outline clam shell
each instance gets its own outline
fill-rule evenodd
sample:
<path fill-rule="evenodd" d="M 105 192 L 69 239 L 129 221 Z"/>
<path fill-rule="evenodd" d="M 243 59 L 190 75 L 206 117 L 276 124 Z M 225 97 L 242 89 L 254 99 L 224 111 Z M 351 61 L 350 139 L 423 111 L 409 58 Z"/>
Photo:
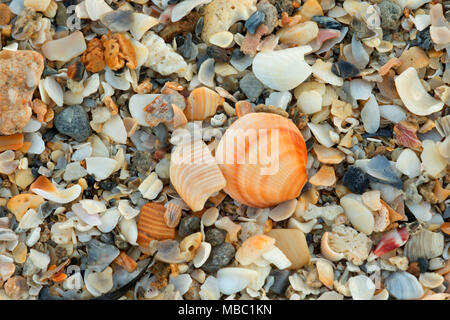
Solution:
<path fill-rule="evenodd" d="M 297 201 L 296 199 L 292 199 L 284 202 L 278 205 L 274 208 L 270 210 L 269 215 L 269 216 L 272 220 L 276 222 L 280 221 L 285 220 L 291 217 L 295 210 L 297 206 Z"/>
<path fill-rule="evenodd" d="M 306 239 L 302 231 L 295 229 L 273 229 L 266 234 L 276 240 L 276 245 L 286 256 L 288 260 L 292 263 L 289 269 L 296 270 L 300 268 L 309 263 L 310 259 L 310 255 Z"/>
<path fill-rule="evenodd" d="M 199 211 L 203 209 L 205 203 L 210 196 L 224 188 L 226 184 L 225 179 L 210 152 L 206 144 L 200 140 L 178 144 L 172 154 L 170 166 L 170 180 L 176 190 L 186 204 L 194 211 Z"/>
<path fill-rule="evenodd" d="M 432 289 L 436 288 L 443 284 L 444 280 L 443 276 L 437 273 L 427 272 L 423 273 L 421 273 L 419 277 L 419 281 L 424 287 Z"/>
<path fill-rule="evenodd" d="M 364 105 L 364 107 L 361 112 L 361 118 L 364 125 L 364 127 L 367 133 L 375 133 L 378 129 L 380 125 L 380 110 L 378 104 L 374 95 L 370 95 L 369 101 Z"/>
<path fill-rule="evenodd" d="M 442 233 L 434 232 L 424 229 L 418 233 L 412 236 L 405 246 L 405 254 L 410 261 L 417 261 L 418 258 L 424 258 L 429 259 L 434 258 L 439 256 L 443 253 L 444 247 L 444 237 Z"/>
<path fill-rule="evenodd" d="M 137 223 L 138 233 L 138 237 L 137 241 L 139 245 L 147 248 L 151 240 L 156 240 L 175 239 L 175 229 L 167 226 L 164 221 L 164 214 L 166 210 L 162 204 L 156 203 L 146 203 L 141 209 L 139 219 Z"/>
<path fill-rule="evenodd" d="M 239 292 L 247 287 L 251 281 L 257 277 L 257 272 L 253 270 L 242 268 L 222 268 L 217 273 L 217 278 L 220 291 L 225 294 L 230 295 Z"/>
<path fill-rule="evenodd" d="M 363 232 L 368 235 L 372 233 L 374 226 L 374 217 L 371 211 L 363 204 L 362 197 L 358 195 L 354 194 L 348 194 L 341 198 L 340 203 L 344 209 L 345 213 L 356 230 Z"/>
<path fill-rule="evenodd" d="M 29 190 L 45 199 L 58 203 L 68 203 L 76 199 L 81 193 L 81 185 L 76 184 L 69 188 L 62 190 L 58 190 L 45 176 L 41 176 L 33 182 L 30 186 Z"/>
<path fill-rule="evenodd" d="M 407 272 L 401 271 L 403 272 L 395 272 L 390 275 L 385 281 L 385 285 L 390 294 L 399 300 L 411 300 L 418 299 L 423 296 L 424 292 L 422 287 L 417 279 L 411 274 Z"/>
<path fill-rule="evenodd" d="M 184 111 L 186 117 L 188 121 L 195 120 L 203 120 L 215 114 L 218 106 L 224 104 L 224 98 L 212 90 L 206 87 L 201 87 L 193 90 L 190 94 L 187 100 L 187 105 Z"/>
<path fill-rule="evenodd" d="M 397 91 L 403 103 L 409 111 L 417 115 L 425 116 L 441 110 L 444 106 L 444 102 L 434 98 L 427 93 L 420 80 L 416 68 L 410 67 L 394 79 Z"/>
<path fill-rule="evenodd" d="M 204 226 L 208 227 L 213 225 L 217 220 L 217 219 L 219 216 L 219 211 L 217 208 L 213 207 L 212 208 L 208 208 L 203 214 L 201 218 L 201 222 L 202 222 Z"/>
<path fill-rule="evenodd" d="M 425 171 L 426 172 L 433 177 L 437 178 L 441 176 L 444 172 L 446 167 L 447 167 L 447 163 L 445 159 L 441 155 L 439 151 L 438 145 L 436 142 L 429 140 L 424 140 L 422 143 L 423 150 L 421 154 L 422 165 Z"/>
<path fill-rule="evenodd" d="M 353 300 L 370 300 L 373 298 L 375 290 L 375 285 L 371 279 L 363 275 L 352 277 L 348 280 L 348 284 Z"/>
<path fill-rule="evenodd" d="M 209 257 L 211 250 L 211 244 L 207 242 L 202 242 L 197 250 L 197 251 L 193 260 L 193 263 L 195 268 L 199 268 L 206 262 Z"/>
<path fill-rule="evenodd" d="M 84 36 L 81 31 L 76 31 L 65 37 L 56 40 L 52 40 L 45 43 L 41 48 L 42 52 L 47 59 L 55 61 L 67 62 L 76 57 L 82 54 L 87 48 Z"/>
<path fill-rule="evenodd" d="M 306 145 L 298 128 L 289 120 L 276 114 L 260 113 L 250 113 L 238 119 L 228 128 L 216 149 L 216 159 L 228 184 L 224 190 L 236 201 L 256 208 L 266 208 L 297 197 L 307 180 L 306 171 Z M 242 149 L 236 151 L 235 142 L 235 137 L 247 137 L 246 139 L 238 140 L 237 147 Z"/>
<path fill-rule="evenodd" d="M 311 73 L 312 69 L 304 60 L 304 55 L 311 51 L 311 46 L 301 46 L 298 47 L 275 51 L 271 51 L 259 52 L 255 57 L 253 61 L 252 69 L 255 75 L 263 84 L 272 89 L 280 91 L 287 91 L 293 89 L 308 78 Z M 295 60 L 295 64 L 291 62 Z"/>
<path fill-rule="evenodd" d="M 119 200 L 118 209 L 120 213 L 124 218 L 128 220 L 132 219 L 137 216 L 140 212 L 141 211 L 137 210 L 130 206 L 129 201 L 127 200 Z"/>
<path fill-rule="evenodd" d="M 136 223 L 137 222 L 133 219 L 128 220 L 126 219 L 121 219 L 119 223 L 119 227 L 121 235 L 123 236 L 128 243 L 134 246 L 137 246 L 138 231 Z"/>

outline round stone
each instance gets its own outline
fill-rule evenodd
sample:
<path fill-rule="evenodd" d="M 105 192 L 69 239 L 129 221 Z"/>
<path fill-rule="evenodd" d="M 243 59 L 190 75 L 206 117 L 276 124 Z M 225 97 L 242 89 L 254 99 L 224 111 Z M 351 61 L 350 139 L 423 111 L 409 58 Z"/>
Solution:
<path fill-rule="evenodd" d="M 223 243 L 214 247 L 212 250 L 210 255 L 208 259 L 202 267 L 203 270 L 210 273 L 215 273 L 221 268 L 229 264 L 233 258 L 235 253 L 235 248 L 229 243 Z"/>
<path fill-rule="evenodd" d="M 56 115 L 54 120 L 54 124 L 56 128 L 60 133 L 68 136 L 80 142 L 84 141 L 89 137 L 91 133 L 91 129 L 89 124 L 89 120 L 88 116 L 86 112 L 82 107 L 78 105 L 73 105 L 75 106 L 65 107 L 63 111 Z"/>

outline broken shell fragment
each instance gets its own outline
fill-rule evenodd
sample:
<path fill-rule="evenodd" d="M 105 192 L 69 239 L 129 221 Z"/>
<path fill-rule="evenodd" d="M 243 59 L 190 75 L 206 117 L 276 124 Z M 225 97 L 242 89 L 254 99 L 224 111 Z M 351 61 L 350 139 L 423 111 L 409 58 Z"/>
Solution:
<path fill-rule="evenodd" d="M 275 239 L 269 236 L 263 235 L 257 235 L 249 238 L 244 241 L 235 254 L 235 258 L 241 265 L 246 266 L 252 263 L 264 254 L 273 248 L 275 243 Z"/>
<path fill-rule="evenodd" d="M 324 285 L 330 289 L 334 288 L 333 287 L 334 279 L 334 273 L 332 265 L 327 261 L 323 259 L 319 259 L 316 263 L 317 272 L 318 272 L 319 279 Z"/>
<path fill-rule="evenodd" d="M 305 236 L 303 232 L 299 230 L 295 229 L 273 229 L 266 234 L 275 240 L 276 245 L 286 256 L 292 264 L 288 269 L 296 270 L 300 268 L 309 263 L 311 257 L 309 251 Z"/>
<path fill-rule="evenodd" d="M 42 47 L 42 52 L 47 59 L 55 61 L 67 62 L 76 57 L 82 54 L 87 48 L 84 36 L 81 31 L 75 31 L 66 37 L 55 40 L 47 41 Z"/>
<path fill-rule="evenodd" d="M 144 198 L 147 199 L 152 200 L 156 198 L 163 188 L 163 184 L 161 180 L 160 180 L 155 172 L 153 172 L 139 185 L 138 189 L 141 193 Z"/>
<path fill-rule="evenodd" d="M 63 190 L 59 190 L 44 176 L 40 176 L 31 184 L 29 190 L 45 199 L 58 203 L 68 203 L 76 199 L 81 193 L 81 185 L 76 184 L 69 188 Z"/>
<path fill-rule="evenodd" d="M 424 292 L 422 287 L 417 279 L 411 274 L 407 272 L 402 271 L 393 273 L 385 280 L 385 285 L 390 294 L 399 300 L 411 300 L 418 299 L 423 296 Z"/>
<path fill-rule="evenodd" d="M 379 242 L 373 250 L 373 254 L 377 256 L 381 256 L 391 251 L 404 245 L 408 239 L 409 234 L 406 227 L 402 227 L 404 228 L 396 229 L 392 230 L 387 233 L 383 235 Z"/>
<path fill-rule="evenodd" d="M 27 193 L 23 194 L 19 194 L 14 196 L 8 200 L 7 207 L 15 216 L 18 222 L 20 221 L 24 214 L 30 209 L 37 210 L 44 200 L 41 196 Z"/>
<path fill-rule="evenodd" d="M 258 273 L 254 270 L 242 268 L 221 268 L 217 273 L 217 278 L 219 286 L 220 291 L 225 294 L 230 295 L 238 292 L 244 289 L 257 277 Z"/>
<path fill-rule="evenodd" d="M 140 246 L 147 248 L 152 240 L 158 240 L 175 239 L 175 229 L 167 226 L 164 220 L 164 216 L 166 209 L 162 204 L 156 203 L 147 203 L 142 207 L 137 224 L 138 232 L 138 237 L 137 241 Z"/>
<path fill-rule="evenodd" d="M 345 213 L 356 230 L 363 232 L 368 235 L 372 233 L 374 226 L 374 217 L 372 213 L 363 203 L 361 195 L 352 194 L 348 194 L 341 198 L 340 203 L 344 209 Z"/>
<path fill-rule="evenodd" d="M 417 115 L 425 116 L 441 110 L 445 103 L 432 97 L 427 92 L 420 81 L 416 68 L 410 67 L 394 79 L 397 91 L 402 101 L 409 111 Z"/>
<path fill-rule="evenodd" d="M 368 277 L 364 275 L 360 275 L 352 277 L 348 280 L 348 284 L 353 300 L 370 300 L 373 298 L 375 290 L 375 285 L 372 280 Z"/>
<path fill-rule="evenodd" d="M 218 106 L 222 105 L 225 99 L 212 90 L 206 87 L 201 87 L 193 90 L 190 94 L 187 100 L 187 105 L 184 111 L 186 117 L 188 121 L 195 120 L 203 120 L 215 114 Z"/>

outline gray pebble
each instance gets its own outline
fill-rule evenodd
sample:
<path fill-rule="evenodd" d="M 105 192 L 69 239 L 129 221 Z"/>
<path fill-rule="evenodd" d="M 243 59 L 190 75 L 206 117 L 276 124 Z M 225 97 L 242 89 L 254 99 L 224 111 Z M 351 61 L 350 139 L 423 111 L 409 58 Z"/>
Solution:
<path fill-rule="evenodd" d="M 88 115 L 82 107 L 78 105 L 73 105 L 75 106 L 65 107 L 63 111 L 56 115 L 54 120 L 54 124 L 56 128 L 60 133 L 68 136 L 80 142 L 84 141 L 90 136 L 91 132 Z"/>
<path fill-rule="evenodd" d="M 195 216 L 187 216 L 183 218 L 182 218 L 180 222 L 178 231 L 178 235 L 183 238 L 187 236 L 196 232 L 200 231 L 200 218 Z"/>
<path fill-rule="evenodd" d="M 212 250 L 210 255 L 208 259 L 202 267 L 203 270 L 209 273 L 215 273 L 221 268 L 229 264 L 233 258 L 235 253 L 235 248 L 229 243 L 223 243 L 214 247 Z"/>
<path fill-rule="evenodd" d="M 274 277 L 274 282 L 270 288 L 269 287 L 269 291 L 273 292 L 281 296 L 284 296 L 287 289 L 289 285 L 289 281 L 288 278 L 290 274 L 291 273 L 287 270 L 274 270 L 270 275 Z"/>
<path fill-rule="evenodd" d="M 205 233 L 205 241 L 211 244 L 213 247 L 218 245 L 224 243 L 226 236 L 226 231 L 215 228 L 209 228 Z"/>
<path fill-rule="evenodd" d="M 268 29 L 268 34 L 272 33 L 274 29 L 277 25 L 278 17 L 278 13 L 276 8 L 267 0 L 264 0 L 259 2 L 257 6 L 257 10 L 264 12 L 265 16 L 264 21 L 264 23 Z"/>
<path fill-rule="evenodd" d="M 245 27 L 249 32 L 252 35 L 256 33 L 257 28 L 264 22 L 265 18 L 265 13 L 262 11 L 257 10 L 259 11 L 254 12 L 245 23 Z"/>
<path fill-rule="evenodd" d="M 370 37 L 376 34 L 375 33 L 375 32 L 369 29 L 366 24 L 362 21 L 356 18 L 355 17 L 352 21 L 350 28 L 352 31 L 356 33 L 358 39 L 362 39 Z"/>
<path fill-rule="evenodd" d="M 240 87 L 243 92 L 248 98 L 251 101 L 256 101 L 263 91 L 264 90 L 264 86 L 256 77 L 253 73 L 247 73 L 240 81 L 239 83 Z"/>
<path fill-rule="evenodd" d="M 131 27 L 134 21 L 134 16 L 133 11 L 129 10 L 116 10 L 118 11 L 113 11 L 105 14 L 100 18 L 101 22 L 109 29 L 114 32 L 123 32 L 128 31 Z"/>
<path fill-rule="evenodd" d="M 380 10 L 381 18 L 381 25 L 382 29 L 386 29 L 393 30 L 398 29 L 399 21 L 403 13 L 401 7 L 393 1 L 388 0 L 384 0 L 378 4 Z"/>
<path fill-rule="evenodd" d="M 144 175 L 148 175 L 155 167 L 156 163 L 152 158 L 151 154 L 145 151 L 136 151 L 132 158 L 131 159 L 131 169 L 136 171 Z"/>

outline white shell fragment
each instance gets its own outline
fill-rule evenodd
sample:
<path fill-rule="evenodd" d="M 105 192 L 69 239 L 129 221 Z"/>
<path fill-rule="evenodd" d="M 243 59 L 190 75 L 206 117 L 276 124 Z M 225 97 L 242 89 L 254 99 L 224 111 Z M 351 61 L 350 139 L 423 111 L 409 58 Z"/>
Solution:
<path fill-rule="evenodd" d="M 396 168 L 401 172 L 406 175 L 410 178 L 414 178 L 420 175 L 421 171 L 421 163 L 415 152 L 410 149 L 404 149 L 400 154 L 397 159 L 396 164 Z"/>
<path fill-rule="evenodd" d="M 96 179 L 101 180 L 107 179 L 113 172 L 116 166 L 117 162 L 116 160 L 110 158 L 96 157 L 89 157 L 85 159 L 86 161 L 86 169 L 89 174 L 91 174 L 95 175 Z"/>
<path fill-rule="evenodd" d="M 363 275 L 352 277 L 348 280 L 348 286 L 350 290 L 353 300 L 370 300 L 373 298 L 375 290 L 375 285 L 371 279 Z"/>
<path fill-rule="evenodd" d="M 340 203 L 344 209 L 347 216 L 355 229 L 368 235 L 372 233 L 374 226 L 374 218 L 372 212 L 363 204 L 362 197 L 358 195 L 354 194 L 348 194 L 341 198 Z"/>
<path fill-rule="evenodd" d="M 155 172 L 153 172 L 139 185 L 138 189 L 141 193 L 143 197 L 147 199 L 152 200 L 156 198 L 163 188 L 163 184 L 161 180 L 160 180 Z"/>
<path fill-rule="evenodd" d="M 239 292 L 247 287 L 248 284 L 257 277 L 257 272 L 253 270 L 242 268 L 222 268 L 217 273 L 217 278 L 220 291 L 225 294 L 228 295 Z"/>
<path fill-rule="evenodd" d="M 361 118 L 363 122 L 366 132 L 370 133 L 374 133 L 378 130 L 380 123 L 380 110 L 377 102 L 376 99 L 372 93 L 369 100 L 365 105 L 361 112 Z"/>
<path fill-rule="evenodd" d="M 47 59 L 57 61 L 67 62 L 72 59 L 82 54 L 87 48 L 83 33 L 80 31 L 75 31 L 66 37 L 55 40 L 49 41 L 42 46 L 42 52 Z"/>

